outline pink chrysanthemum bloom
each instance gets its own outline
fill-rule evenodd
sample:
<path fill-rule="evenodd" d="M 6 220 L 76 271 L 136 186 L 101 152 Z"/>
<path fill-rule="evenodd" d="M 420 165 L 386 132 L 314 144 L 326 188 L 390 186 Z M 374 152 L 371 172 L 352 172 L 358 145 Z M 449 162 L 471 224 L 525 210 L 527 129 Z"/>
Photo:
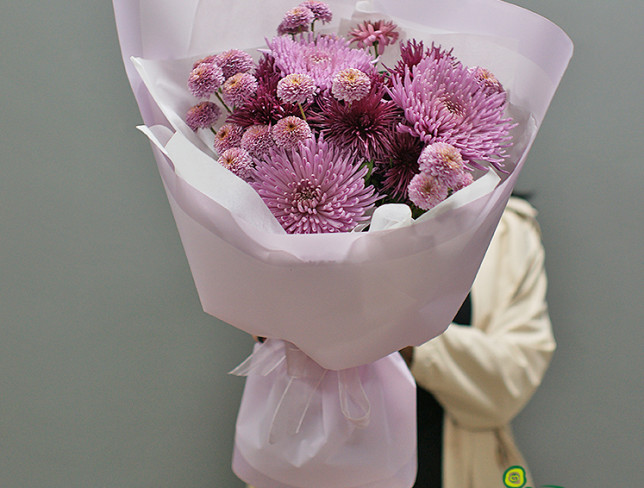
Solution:
<path fill-rule="evenodd" d="M 297 6 L 287 11 L 281 23 L 278 27 L 278 35 L 295 34 L 308 31 L 315 18 L 314 13 L 308 8 L 304 6 Z"/>
<path fill-rule="evenodd" d="M 220 67 L 215 63 L 201 63 L 191 71 L 188 81 L 188 88 L 193 95 L 198 98 L 208 98 L 224 83 L 224 76 Z"/>
<path fill-rule="evenodd" d="M 448 197 L 448 189 L 446 185 L 438 179 L 425 173 L 419 173 L 413 177 L 409 185 L 408 190 L 409 198 L 414 205 L 423 210 L 429 210 Z"/>
<path fill-rule="evenodd" d="M 304 141 L 312 137 L 312 132 L 307 122 L 300 118 L 293 116 L 289 116 L 279 121 L 272 128 L 272 136 L 277 146 L 282 148 L 289 149 L 297 147 L 299 143 Z"/>
<path fill-rule="evenodd" d="M 418 161 L 420 171 L 437 178 L 444 183 L 448 188 L 453 189 L 457 187 L 462 180 L 465 170 L 464 163 L 460 153 L 455 147 L 449 144 L 440 142 L 437 142 L 426 147 L 422 152 Z"/>
<path fill-rule="evenodd" d="M 359 70 L 354 68 L 348 68 L 338 72 L 333 78 L 332 85 L 332 93 L 335 98 L 349 103 L 363 99 L 370 91 L 371 87 L 371 80 L 366 74 Z"/>
<path fill-rule="evenodd" d="M 211 128 L 217 121 L 221 114 L 221 110 L 214 102 L 204 101 L 190 108 L 187 113 L 185 119 L 188 126 L 195 132 L 201 128 Z"/>
<path fill-rule="evenodd" d="M 227 79 L 239 73 L 246 73 L 252 70 L 255 66 L 252 57 L 247 53 L 237 49 L 233 49 L 223 52 L 216 56 L 216 62 L 221 67 L 224 77 Z"/>
<path fill-rule="evenodd" d="M 353 165 L 349 153 L 344 152 L 322 140 L 311 138 L 300 145 L 296 151 L 281 149 L 270 151 L 270 157 L 256 162 L 253 186 L 285 230 L 290 234 L 344 232 L 351 231 L 358 224 L 367 220 L 366 211 L 372 208 L 377 197 L 372 186 L 365 187 L 366 166 L 359 169 Z"/>
<path fill-rule="evenodd" d="M 395 43 L 400 35 L 396 30 L 398 26 L 390 21 L 381 20 L 373 21 L 367 20 L 357 26 L 348 33 L 352 39 L 351 43 L 356 42 L 358 47 L 362 48 L 375 46 L 379 55 L 383 54 L 386 46 Z"/>
<path fill-rule="evenodd" d="M 316 88 L 315 84 L 309 75 L 301 73 L 293 73 L 286 76 L 279 81 L 277 87 L 277 95 L 283 102 L 292 104 L 299 103 L 304 103 L 312 97 L 315 92 Z"/>
<path fill-rule="evenodd" d="M 232 172 L 239 177 L 247 181 L 251 180 L 253 165 L 253 161 L 248 152 L 241 148 L 230 148 L 223 152 L 217 162 Z"/>
<path fill-rule="evenodd" d="M 314 0 L 306 0 L 299 5 L 305 7 L 312 11 L 316 21 L 319 20 L 324 23 L 329 23 L 332 19 L 332 12 L 328 4 L 320 1 Z"/>
<path fill-rule="evenodd" d="M 239 147 L 241 144 L 242 136 L 244 132 L 243 128 L 235 124 L 227 123 L 220 128 L 215 135 L 214 147 L 217 152 L 221 154 L 228 149 L 235 147 Z"/>
<path fill-rule="evenodd" d="M 257 91 L 258 83 L 254 76 L 248 73 L 237 73 L 225 81 L 222 88 L 222 94 L 226 103 L 236 106 L 242 105 L 249 99 L 254 96 Z"/>
<path fill-rule="evenodd" d="M 330 96 L 322 96 L 318 101 L 320 110 L 306 117 L 322 134 L 328 142 L 356 154 L 359 157 L 371 160 L 383 154 L 400 118 L 400 112 L 392 101 L 383 99 L 384 88 L 382 84 L 374 83 L 370 93 L 360 100 L 347 105 Z"/>
<path fill-rule="evenodd" d="M 500 93 L 504 92 L 504 88 L 500 82 L 492 72 L 484 68 L 480 67 L 477 67 L 471 70 L 474 76 L 488 93 L 493 94 Z"/>
<path fill-rule="evenodd" d="M 392 99 L 404 112 L 406 123 L 400 125 L 399 129 L 419 138 L 428 145 L 437 142 L 447 142 L 459 150 L 464 161 L 469 166 L 481 169 L 485 169 L 477 160 L 486 161 L 500 170 L 506 147 L 511 146 L 510 129 L 514 126 L 511 119 L 504 116 L 505 94 L 491 95 L 480 89 L 479 82 L 468 69 L 460 64 L 454 64 L 450 58 L 443 58 L 436 61 L 427 57 L 403 77 L 394 76 L 390 93 Z"/>
<path fill-rule="evenodd" d="M 419 172 L 418 160 L 423 149 L 424 145 L 421 140 L 406 133 L 395 132 L 386 143 L 384 152 L 380 159 L 376 161 L 375 172 L 382 184 L 378 188 L 381 193 L 385 193 L 396 201 L 405 202 L 408 198 L 407 190 L 412 178 Z"/>
<path fill-rule="evenodd" d="M 314 37 L 313 35 L 304 35 L 295 41 L 289 37 L 276 37 L 267 43 L 270 50 L 270 55 L 274 57 L 276 66 L 280 69 L 284 76 L 294 73 L 301 73 L 308 74 L 319 89 L 324 90 L 331 88 L 333 77 L 337 72 L 347 68 L 357 68 L 369 76 L 376 74 L 372 59 L 364 50 L 352 49 L 346 39 L 333 36 Z"/>
<path fill-rule="evenodd" d="M 262 158 L 272 148 L 276 146 L 272 136 L 270 127 L 266 125 L 255 125 L 248 128 L 244 133 L 241 140 L 241 147 L 247 151 L 253 158 Z"/>

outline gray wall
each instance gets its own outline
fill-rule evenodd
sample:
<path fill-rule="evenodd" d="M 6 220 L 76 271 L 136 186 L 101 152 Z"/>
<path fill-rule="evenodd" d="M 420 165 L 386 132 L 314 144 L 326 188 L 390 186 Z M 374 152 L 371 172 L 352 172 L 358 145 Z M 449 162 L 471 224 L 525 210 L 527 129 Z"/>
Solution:
<path fill-rule="evenodd" d="M 141 121 L 122 68 L 110 2 L 3 0 L 0 36 L 1 147 L 0 206 L 0 484 L 2 488 L 143 487 L 240 487 L 229 468 L 235 416 L 243 381 L 225 374 L 248 353 L 248 337 L 202 313 L 148 143 L 133 128 Z M 540 483 L 567 487 L 637 486 L 642 444 L 642 275 L 642 121 L 643 108 L 642 1 L 522 0 L 515 2 L 543 14 L 562 26 L 576 43 L 576 53 L 529 158 L 518 188 L 534 191 L 547 246 L 551 312 L 560 346 L 542 388 L 516 422 L 517 437 Z"/>

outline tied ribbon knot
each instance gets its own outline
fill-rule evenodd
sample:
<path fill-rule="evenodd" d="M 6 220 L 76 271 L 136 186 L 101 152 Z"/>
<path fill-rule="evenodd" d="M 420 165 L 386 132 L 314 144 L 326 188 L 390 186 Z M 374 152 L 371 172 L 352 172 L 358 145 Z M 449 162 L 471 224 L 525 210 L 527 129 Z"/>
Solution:
<path fill-rule="evenodd" d="M 370 414 L 370 404 L 361 381 L 359 367 L 337 370 L 329 370 L 322 367 L 293 344 L 282 340 L 268 339 L 263 343 L 256 344 L 253 353 L 228 374 L 239 376 L 249 376 L 253 375 L 268 376 L 279 368 L 285 370 L 288 380 L 273 414 L 269 431 L 269 443 L 274 444 L 286 437 L 297 435 L 300 431 L 307 412 L 315 395 L 327 374 L 337 374 L 339 403 L 343 416 L 356 427 L 363 428 L 369 424 Z"/>

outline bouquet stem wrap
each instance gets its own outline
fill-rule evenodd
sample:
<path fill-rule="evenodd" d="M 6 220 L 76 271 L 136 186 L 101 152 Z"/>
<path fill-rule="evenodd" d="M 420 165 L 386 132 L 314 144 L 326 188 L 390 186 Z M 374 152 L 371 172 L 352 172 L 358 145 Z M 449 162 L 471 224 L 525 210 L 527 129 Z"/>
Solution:
<path fill-rule="evenodd" d="M 393 354 L 370 364 L 337 371 L 325 370 L 291 343 L 269 339 L 265 343 L 256 345 L 253 354 L 231 373 L 248 376 L 237 422 L 233 470 L 245 481 L 262 488 L 315 487 L 322 488 L 354 487 L 375 488 L 407 488 L 413 484 L 416 471 L 415 383 L 399 354 Z"/>

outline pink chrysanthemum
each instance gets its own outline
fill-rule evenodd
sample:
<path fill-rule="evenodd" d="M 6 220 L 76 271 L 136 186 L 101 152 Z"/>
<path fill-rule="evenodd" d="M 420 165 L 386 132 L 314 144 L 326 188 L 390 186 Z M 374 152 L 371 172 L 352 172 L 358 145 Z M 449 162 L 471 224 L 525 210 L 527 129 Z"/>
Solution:
<path fill-rule="evenodd" d="M 223 152 L 217 162 L 239 177 L 247 181 L 251 180 L 253 165 L 253 161 L 248 152 L 240 148 L 230 148 Z"/>
<path fill-rule="evenodd" d="M 493 94 L 500 93 L 504 92 L 504 88 L 500 82 L 492 72 L 484 68 L 480 67 L 477 67 L 472 70 L 474 77 L 478 80 L 480 84 L 488 93 Z"/>
<path fill-rule="evenodd" d="M 295 41 L 289 37 L 277 37 L 267 43 L 271 54 L 274 58 L 276 66 L 280 69 L 284 76 L 294 73 L 301 73 L 308 74 L 313 80 L 316 86 L 322 90 L 330 89 L 332 82 L 332 78 L 337 72 L 347 68 L 356 68 L 370 76 L 376 73 L 372 58 L 363 50 L 350 48 L 348 41 L 342 38 L 331 36 L 315 37 L 311 35 L 304 35 Z"/>
<path fill-rule="evenodd" d="M 201 63 L 191 71 L 188 81 L 188 88 L 195 97 L 200 98 L 208 98 L 224 83 L 224 76 L 220 67 L 215 63 L 209 63 Z"/>
<path fill-rule="evenodd" d="M 221 154 L 228 149 L 235 147 L 239 147 L 241 144 L 242 136 L 244 132 L 243 128 L 235 124 L 227 123 L 220 128 L 215 135 L 214 147 L 217 152 Z"/>
<path fill-rule="evenodd" d="M 299 5 L 305 7 L 312 11 L 316 21 L 319 20 L 324 23 L 329 23 L 332 19 L 332 12 L 328 4 L 320 1 L 314 0 L 306 0 Z"/>
<path fill-rule="evenodd" d="M 392 101 L 383 99 L 384 91 L 383 85 L 374 83 L 370 93 L 361 100 L 347 105 L 330 96 L 319 97 L 319 111 L 306 117 L 324 136 L 326 140 L 363 158 L 371 160 L 382 155 L 394 131 L 396 123 L 400 120 L 400 112 Z"/>
<path fill-rule="evenodd" d="M 458 187 L 462 180 L 465 170 L 463 160 L 459 151 L 453 146 L 448 143 L 437 142 L 426 147 L 421 154 L 418 161 L 420 171 L 435 177 L 444 183 L 448 188 L 453 189 Z"/>
<path fill-rule="evenodd" d="M 282 148 L 289 149 L 297 147 L 298 144 L 312 137 L 312 132 L 307 122 L 300 118 L 292 115 L 281 120 L 275 125 L 272 128 L 272 136 L 277 146 Z"/>
<path fill-rule="evenodd" d="M 252 157 L 259 158 L 263 157 L 271 148 L 275 147 L 275 143 L 272 137 L 270 127 L 266 125 L 256 125 L 248 128 L 244 133 L 241 140 L 241 147 L 247 151 Z"/>
<path fill-rule="evenodd" d="M 428 210 L 434 207 L 447 198 L 448 194 L 448 189 L 446 185 L 438 179 L 425 173 L 419 173 L 412 178 L 408 190 L 409 198 L 414 205 L 423 210 Z"/>
<path fill-rule="evenodd" d="M 308 31 L 315 18 L 314 13 L 309 8 L 300 5 L 291 9 L 286 12 L 282 21 L 278 28 L 278 35 L 295 34 Z"/>
<path fill-rule="evenodd" d="M 313 233 L 347 232 L 368 218 L 365 214 L 373 205 L 377 197 L 372 186 L 365 187 L 364 177 L 367 171 L 366 166 L 359 169 L 353 166 L 349 153 L 343 152 L 321 139 L 311 138 L 300 145 L 296 152 L 282 149 L 270 151 L 270 157 L 256 162 L 256 166 L 253 186 L 285 230 L 290 234 Z"/>
<path fill-rule="evenodd" d="M 383 55 L 386 46 L 395 43 L 400 35 L 396 30 L 398 26 L 390 21 L 381 20 L 373 21 L 367 20 L 357 26 L 349 32 L 353 42 L 357 43 L 357 46 L 361 48 L 375 46 L 378 54 Z"/>
<path fill-rule="evenodd" d="M 480 89 L 479 82 L 468 69 L 460 64 L 454 64 L 450 58 L 443 58 L 436 61 L 430 58 L 425 58 L 403 77 L 394 76 L 390 93 L 393 100 L 404 112 L 406 123 L 400 125 L 399 130 L 406 131 L 429 144 L 436 142 L 446 142 L 457 148 L 466 164 L 476 168 L 485 169 L 477 160 L 486 161 L 499 169 L 507 147 L 511 144 L 509 131 L 514 126 L 510 118 L 504 118 L 505 94 L 491 95 Z"/>
<path fill-rule="evenodd" d="M 277 87 L 277 95 L 283 102 L 293 104 L 298 103 L 303 104 L 312 97 L 315 92 L 316 88 L 315 84 L 309 75 L 301 73 L 293 73 L 286 76 L 279 81 Z"/>
<path fill-rule="evenodd" d="M 222 94 L 226 103 L 236 106 L 243 105 L 248 100 L 256 94 L 258 86 L 257 81 L 254 76 L 248 73 L 237 73 L 226 80 L 222 88 Z"/>
<path fill-rule="evenodd" d="M 332 93 L 335 98 L 349 103 L 363 99 L 370 91 L 371 87 L 371 80 L 366 74 L 359 70 L 354 68 L 348 68 L 338 72 L 333 78 L 332 85 Z"/>
<path fill-rule="evenodd" d="M 254 68 L 254 63 L 252 58 L 249 54 L 237 49 L 234 49 L 223 52 L 216 56 L 216 63 L 221 67 L 223 75 L 227 79 L 239 73 L 246 73 L 250 71 Z"/>
<path fill-rule="evenodd" d="M 217 121 L 221 114 L 221 110 L 214 102 L 205 101 L 194 106 L 189 109 L 186 115 L 186 124 L 195 132 L 201 128 L 211 128 Z"/>
<path fill-rule="evenodd" d="M 406 202 L 408 198 L 407 190 L 412 178 L 419 172 L 418 160 L 424 146 L 421 140 L 406 133 L 395 132 L 387 142 L 381 158 L 376 162 L 375 173 L 378 179 L 382 183 L 378 187 L 379 191 L 386 194 L 395 201 Z"/>

